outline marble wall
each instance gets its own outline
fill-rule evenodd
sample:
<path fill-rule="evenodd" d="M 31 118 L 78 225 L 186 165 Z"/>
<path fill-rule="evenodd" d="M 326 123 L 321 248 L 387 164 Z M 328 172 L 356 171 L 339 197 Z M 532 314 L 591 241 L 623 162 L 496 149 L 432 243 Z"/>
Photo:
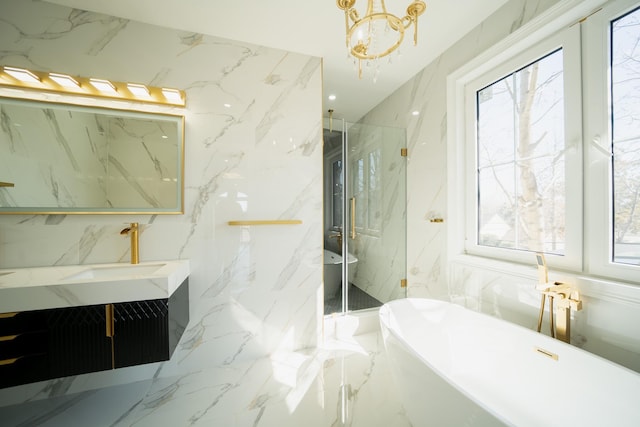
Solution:
<path fill-rule="evenodd" d="M 128 221 L 141 222 L 140 260 L 190 259 L 191 273 L 190 283 L 191 321 L 171 362 L 79 376 L 0 391 L 2 405 L 138 380 L 197 372 L 208 366 L 222 366 L 280 351 L 284 352 L 315 346 L 320 335 L 322 286 L 322 224 L 321 59 L 192 33 L 187 33 L 63 7 L 35 0 L 4 0 L 0 5 L 0 64 L 4 65 L 183 89 L 187 95 L 187 107 L 171 111 L 185 115 L 185 215 L 65 215 L 0 215 L 0 268 L 128 261 L 129 239 L 118 234 Z M 239 219 L 301 219 L 303 225 L 264 227 L 229 227 L 227 221 Z"/>
<path fill-rule="evenodd" d="M 537 279 L 534 266 L 520 268 L 504 263 L 490 263 L 483 260 L 453 262 L 449 258 L 448 237 L 448 198 L 451 190 L 447 186 L 447 76 L 487 49 L 561 2 L 557 0 L 542 0 L 534 1 L 512 0 L 456 43 L 364 117 L 362 123 L 406 128 L 409 152 L 408 169 L 407 242 L 408 296 L 449 299 L 470 307 L 532 328 L 536 326 L 540 296 L 533 288 Z M 574 331 L 572 343 L 636 370 L 640 371 L 640 339 L 634 329 L 640 319 L 640 287 L 576 275 L 569 275 L 552 272 L 551 278 L 571 281 L 579 286 L 585 301 L 584 310 L 574 315 Z M 445 218 L 445 223 L 430 222 L 434 218 Z M 411 115 L 414 110 L 420 111 L 419 117 Z"/>

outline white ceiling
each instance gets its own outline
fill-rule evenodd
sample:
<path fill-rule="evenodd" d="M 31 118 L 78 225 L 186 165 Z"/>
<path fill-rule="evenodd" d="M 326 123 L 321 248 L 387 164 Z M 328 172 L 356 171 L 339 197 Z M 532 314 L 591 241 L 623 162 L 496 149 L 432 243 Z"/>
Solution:
<path fill-rule="evenodd" d="M 106 14 L 184 31 L 195 32 L 321 57 L 324 65 L 324 110 L 335 109 L 334 117 L 355 122 L 428 64 L 440 54 L 509 0 L 425 0 L 428 8 L 419 20 L 419 41 L 415 48 L 412 43 L 413 33 L 406 37 L 401 49 L 402 55 L 389 65 L 385 59 L 376 82 L 369 78 L 358 79 L 353 63 L 346 56 L 344 14 L 332 0 L 152 0 L 46 0 L 52 3 Z M 386 0 L 387 10 L 402 17 L 410 0 Z M 362 16 L 367 2 L 360 0 L 356 4 Z M 335 102 L 327 99 L 328 94 L 336 94 Z"/>

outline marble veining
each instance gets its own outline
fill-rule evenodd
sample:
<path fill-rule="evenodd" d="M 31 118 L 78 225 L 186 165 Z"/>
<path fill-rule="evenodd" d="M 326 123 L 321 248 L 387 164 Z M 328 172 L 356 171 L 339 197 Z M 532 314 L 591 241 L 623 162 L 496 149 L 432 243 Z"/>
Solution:
<path fill-rule="evenodd" d="M 408 295 L 446 298 L 448 294 L 447 275 L 440 272 L 446 271 L 446 224 L 434 224 L 429 222 L 429 212 L 435 212 L 446 221 L 447 213 L 447 149 L 446 108 L 447 104 L 446 81 L 447 75 L 482 51 L 508 35 L 554 4 L 557 0 L 529 2 L 521 0 L 514 0 L 507 3 L 467 35 L 458 41 L 379 105 L 362 118 L 363 123 L 389 126 L 406 127 L 409 152 L 407 175 L 408 188 L 407 219 Z M 415 117 L 411 113 L 416 109 L 421 113 Z"/>
<path fill-rule="evenodd" d="M 77 10 L 36 0 L 7 0 L 0 3 L 0 64 L 182 89 L 187 93 L 187 105 L 168 112 L 185 116 L 185 215 L 110 215 L 0 216 L 0 269 L 128 262 L 129 241 L 118 234 L 127 222 L 140 222 L 140 262 L 173 259 L 190 259 L 190 323 L 170 362 L 91 374 L 65 379 L 67 386 L 59 388 L 60 381 L 37 383 L 0 391 L 0 405 L 50 397 L 158 378 L 191 378 L 215 364 L 228 367 L 280 351 L 292 351 L 315 346 L 321 333 L 318 293 L 322 283 L 321 253 L 322 159 L 321 147 L 322 81 L 320 58 L 160 27 Z M 89 162 L 97 169 L 121 165 L 120 170 L 165 178 L 170 171 L 166 161 L 145 151 L 152 130 L 142 127 L 132 133 L 106 123 L 92 125 L 85 151 L 71 150 L 79 168 Z M 112 162 L 104 151 L 100 131 L 126 134 L 128 144 L 135 144 L 148 165 L 144 171 L 125 156 L 112 153 Z M 299 226 L 256 228 L 228 227 L 228 220 L 285 218 L 291 216 L 304 222 Z M 113 107 L 159 113 L 168 111 L 128 102 L 114 102 Z M 38 148 L 34 143 L 13 137 L 13 150 Z M 150 204 L 166 193 L 161 188 L 145 193 Z M 102 188 L 96 183 L 96 193 L 106 191 Z M 75 196 L 73 187 L 66 191 Z M 58 185 L 60 196 L 64 185 Z"/>
<path fill-rule="evenodd" d="M 365 124 L 406 127 L 409 150 L 409 158 L 407 170 L 408 193 L 407 212 L 407 246 L 408 296 L 446 299 L 508 320 L 529 328 L 535 328 L 540 297 L 535 291 L 535 280 L 509 268 L 502 269 L 491 266 L 484 260 L 466 265 L 462 263 L 452 263 L 447 245 L 448 199 L 453 196 L 447 186 L 447 136 L 447 76 L 451 73 L 557 4 L 559 0 L 545 0 L 536 1 L 514 0 L 508 2 L 367 114 L 361 121 Z M 584 311 L 575 314 L 572 326 L 575 337 L 574 344 L 640 372 L 640 349 L 637 334 L 633 327 L 640 319 L 639 300 L 626 293 L 623 284 L 603 283 L 578 277 L 570 277 L 586 294 Z M 444 219 L 445 223 L 432 223 L 428 221 L 435 215 Z M 418 117 L 411 114 L 413 110 L 420 110 Z"/>
<path fill-rule="evenodd" d="M 397 397 L 379 332 L 373 332 L 339 341 L 331 340 L 315 351 L 275 353 L 269 357 L 220 365 L 212 365 L 195 373 L 154 378 L 65 396 L 0 408 L 4 426 L 32 426 L 53 427 L 88 423 L 95 427 L 154 426 L 213 426 L 295 427 L 302 426 L 407 427 L 411 426 Z"/>

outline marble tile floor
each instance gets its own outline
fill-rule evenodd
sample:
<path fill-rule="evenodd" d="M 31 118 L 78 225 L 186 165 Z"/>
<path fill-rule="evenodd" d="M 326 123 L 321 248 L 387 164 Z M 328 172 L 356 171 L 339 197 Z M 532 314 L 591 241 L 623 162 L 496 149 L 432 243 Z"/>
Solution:
<path fill-rule="evenodd" d="M 329 341 L 322 347 L 309 352 L 275 354 L 270 357 L 223 366 L 214 366 L 209 369 L 180 377 L 161 378 L 0 408 L 0 422 L 2 426 L 91 427 L 114 426 L 162 426 L 180 427 L 184 426 L 311 427 L 353 426 L 358 427 L 407 427 L 411 426 L 396 395 L 388 367 L 380 332 L 371 332 L 346 339 Z"/>

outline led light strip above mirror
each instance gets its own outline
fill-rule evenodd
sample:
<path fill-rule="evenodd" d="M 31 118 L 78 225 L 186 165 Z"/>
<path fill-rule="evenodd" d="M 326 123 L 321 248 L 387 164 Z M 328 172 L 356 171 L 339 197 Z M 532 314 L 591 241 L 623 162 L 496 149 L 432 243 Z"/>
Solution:
<path fill-rule="evenodd" d="M 7 66 L 3 66 L 0 72 L 0 86 L 15 88 L 45 91 L 77 95 L 97 97 L 184 107 L 186 103 L 185 93 L 177 89 L 155 87 L 134 83 L 115 82 L 103 79 L 79 77 L 52 72 L 42 72 Z"/>

